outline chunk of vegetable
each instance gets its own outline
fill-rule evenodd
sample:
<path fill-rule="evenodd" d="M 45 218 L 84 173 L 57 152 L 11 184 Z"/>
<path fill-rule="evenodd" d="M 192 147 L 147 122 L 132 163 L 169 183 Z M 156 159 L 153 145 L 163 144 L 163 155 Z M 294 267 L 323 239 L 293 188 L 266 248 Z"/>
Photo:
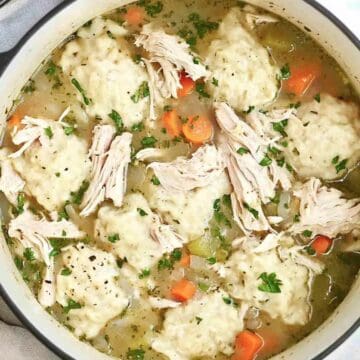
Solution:
<path fill-rule="evenodd" d="M 190 281 L 185 278 L 182 279 L 174 284 L 171 290 L 171 294 L 173 299 L 180 302 L 184 302 L 192 298 L 194 295 L 196 291 L 196 286 Z"/>
<path fill-rule="evenodd" d="M 180 75 L 180 82 L 182 86 L 182 88 L 178 89 L 178 91 L 177 93 L 179 98 L 184 97 L 192 93 L 195 88 L 195 82 L 189 77 L 187 73 L 183 71 Z"/>
<path fill-rule="evenodd" d="M 187 140 L 195 144 L 202 144 L 208 141 L 212 138 L 214 129 L 212 124 L 210 120 L 204 116 L 192 116 L 188 118 L 185 124 L 183 124 L 182 130 Z"/>
<path fill-rule="evenodd" d="M 320 66 L 315 63 L 310 64 L 305 64 L 298 67 L 290 67 L 291 72 L 291 76 L 288 80 L 284 82 L 284 88 L 288 93 L 292 93 L 298 96 L 302 96 L 309 88 L 316 78 L 320 77 L 321 71 Z"/>
<path fill-rule="evenodd" d="M 171 110 L 164 113 L 162 118 L 162 122 L 163 126 L 166 130 L 167 134 L 172 137 L 177 137 L 181 135 L 182 131 L 182 124 L 180 119 L 176 111 L 177 110 Z"/>
<path fill-rule="evenodd" d="M 16 113 L 12 115 L 7 122 L 7 126 L 12 129 L 12 128 L 17 127 L 21 127 L 21 124 L 22 116 L 19 116 L 21 115 Z"/>
<path fill-rule="evenodd" d="M 235 344 L 235 351 L 230 360 L 251 360 L 255 359 L 257 353 L 263 345 L 263 340 L 259 335 L 248 330 L 241 331 L 236 337 Z"/>
<path fill-rule="evenodd" d="M 332 244 L 332 239 L 329 238 L 329 237 L 322 235 L 317 235 L 311 245 L 311 248 L 315 251 L 317 255 L 320 255 L 326 253 L 330 248 Z"/>
<path fill-rule="evenodd" d="M 202 237 L 197 239 L 190 242 L 187 246 L 191 254 L 194 255 L 205 258 L 209 258 L 215 256 L 218 248 L 218 243 L 209 237 Z"/>
<path fill-rule="evenodd" d="M 190 265 L 190 254 L 188 252 L 184 251 L 183 250 L 182 255 L 180 262 L 179 261 L 180 266 L 185 267 L 189 267 Z"/>
<path fill-rule="evenodd" d="M 124 19 L 128 24 L 133 26 L 137 26 L 143 23 L 144 21 L 144 19 L 145 13 L 143 8 L 136 6 L 131 6 L 127 11 L 125 15 L 124 13 Z"/>

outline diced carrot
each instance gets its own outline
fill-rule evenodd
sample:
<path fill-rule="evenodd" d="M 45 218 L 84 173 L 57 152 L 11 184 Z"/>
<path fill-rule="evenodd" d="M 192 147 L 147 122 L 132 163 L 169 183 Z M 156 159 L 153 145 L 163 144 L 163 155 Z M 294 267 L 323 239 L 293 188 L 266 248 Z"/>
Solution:
<path fill-rule="evenodd" d="M 12 115 L 7 122 L 7 126 L 10 128 L 18 127 L 22 127 L 21 122 L 22 118 L 23 117 L 16 113 Z"/>
<path fill-rule="evenodd" d="M 133 26 L 137 26 L 143 23 L 144 21 L 145 12 L 144 12 L 143 8 L 137 6 L 133 6 L 129 8 L 128 8 L 127 12 L 124 15 L 124 19 L 128 24 Z"/>
<path fill-rule="evenodd" d="M 314 63 L 312 64 L 307 64 L 299 65 L 299 67 L 290 67 L 291 74 L 289 79 L 284 82 L 284 88 L 288 93 L 292 93 L 298 96 L 302 96 L 309 88 L 315 79 L 319 77 L 321 73 L 321 69 L 319 64 Z"/>
<path fill-rule="evenodd" d="M 236 338 L 235 343 L 235 351 L 231 359 L 232 360 L 251 360 L 255 359 L 256 355 L 263 345 L 263 340 L 259 335 L 248 330 L 244 330 L 239 333 Z"/>
<path fill-rule="evenodd" d="M 311 245 L 311 248 L 315 251 L 317 255 L 320 255 L 326 253 L 330 248 L 332 244 L 332 239 L 329 238 L 329 237 L 322 235 L 317 235 Z"/>
<path fill-rule="evenodd" d="M 208 141 L 212 138 L 214 129 L 212 124 L 210 120 L 204 116 L 192 116 L 188 118 L 187 122 L 183 125 L 182 130 L 187 140 L 195 144 L 202 144 Z"/>
<path fill-rule="evenodd" d="M 182 129 L 182 124 L 180 118 L 177 113 L 176 110 L 172 110 L 164 113 L 162 119 L 163 126 L 171 137 L 177 137 L 181 135 Z"/>
<path fill-rule="evenodd" d="M 185 278 L 181 279 L 181 280 L 174 284 L 171 290 L 171 294 L 174 300 L 181 302 L 185 302 L 193 297 L 196 291 L 196 286 L 190 281 Z"/>
<path fill-rule="evenodd" d="M 180 82 L 182 86 L 182 88 L 178 89 L 178 91 L 177 93 L 179 98 L 184 97 L 192 93 L 195 88 L 195 82 L 189 77 L 187 73 L 183 71 L 180 75 Z"/>
<path fill-rule="evenodd" d="M 181 259 L 179 263 L 182 267 L 189 267 L 190 265 L 190 254 L 185 251 L 184 252 L 183 250 Z"/>

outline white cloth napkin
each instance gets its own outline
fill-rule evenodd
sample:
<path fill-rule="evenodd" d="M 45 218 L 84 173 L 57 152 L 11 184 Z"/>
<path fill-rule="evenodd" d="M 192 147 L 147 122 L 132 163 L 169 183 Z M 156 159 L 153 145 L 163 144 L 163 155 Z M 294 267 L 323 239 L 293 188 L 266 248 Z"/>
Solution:
<path fill-rule="evenodd" d="M 0 340 L 0 358 L 6 358 L 10 360 L 58 360 L 60 359 L 38 341 L 32 334 L 23 328 L 21 323 L 12 313 L 5 303 L 0 299 L 0 320 Z M 13 0 L 0 9 L 0 53 L 9 50 L 17 43 L 30 27 L 36 23 L 39 19 L 64 0 Z M 340 2 L 337 0 L 319 0 L 320 3 L 327 7 L 340 18 L 360 37 L 360 0 L 345 0 Z M 326 360 L 360 360 L 359 348 L 360 340 L 360 329 L 341 346 L 330 355 Z"/>

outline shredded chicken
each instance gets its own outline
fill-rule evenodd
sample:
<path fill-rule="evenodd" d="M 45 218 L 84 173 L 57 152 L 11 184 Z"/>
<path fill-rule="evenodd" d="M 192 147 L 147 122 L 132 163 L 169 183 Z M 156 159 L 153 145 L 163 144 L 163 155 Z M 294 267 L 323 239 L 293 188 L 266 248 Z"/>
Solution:
<path fill-rule="evenodd" d="M 160 181 L 161 185 L 168 191 L 189 191 L 195 188 L 206 186 L 216 180 L 225 168 L 225 164 L 222 152 L 212 145 L 205 145 L 197 150 L 190 159 L 179 157 L 174 161 L 167 163 L 153 162 L 148 167 L 152 169 Z"/>
<path fill-rule="evenodd" d="M 131 160 L 131 147 L 132 135 L 129 133 L 124 133 L 114 138 L 115 132 L 114 128 L 109 125 L 97 125 L 94 130 L 93 143 L 89 153 L 92 163 L 91 182 L 89 187 L 84 196 L 81 206 L 82 210 L 80 215 L 84 217 L 88 216 L 95 211 L 98 205 L 107 198 L 113 200 L 115 206 L 120 207 L 122 204 L 124 195 L 126 190 L 128 165 Z"/>
<path fill-rule="evenodd" d="M 24 189 L 25 183 L 22 179 L 14 169 L 10 161 L 8 160 L 3 160 L 1 163 L 0 192 L 1 190 L 3 192 L 10 203 L 16 206 L 18 194 Z"/>
<path fill-rule="evenodd" d="M 163 150 L 165 149 L 151 148 L 145 148 L 136 153 L 136 154 L 135 158 L 140 161 L 147 162 L 145 161 L 149 161 L 152 159 L 164 157 L 163 156 L 167 153 Z"/>
<path fill-rule="evenodd" d="M 146 26 L 136 40 L 134 44 L 138 47 L 143 47 L 149 54 L 149 59 L 143 59 L 149 75 L 150 83 L 149 87 L 150 93 L 150 118 L 155 120 L 156 116 L 154 106 L 163 100 L 172 97 L 177 98 L 177 90 L 182 87 L 180 82 L 179 73 L 183 70 L 195 81 L 203 77 L 208 77 L 209 73 L 203 65 L 194 61 L 194 56 L 191 52 L 188 44 L 179 37 L 174 35 L 169 35 L 160 30 L 153 30 L 150 26 Z"/>
<path fill-rule="evenodd" d="M 15 145 L 22 145 L 20 149 L 14 153 L 8 156 L 11 158 L 18 158 L 38 139 L 41 145 L 46 145 L 50 142 L 50 137 L 46 134 L 46 130 L 49 126 L 51 122 L 55 122 L 53 120 L 34 118 L 26 116 L 21 120 L 21 124 L 25 126 L 20 129 L 16 128 L 14 133 L 12 135 L 12 140 Z M 71 108 L 67 108 L 60 116 L 58 122 L 54 123 L 64 125 L 63 120 L 69 112 Z"/>
<path fill-rule="evenodd" d="M 175 308 L 181 305 L 181 303 L 179 302 L 174 301 L 157 297 L 149 297 L 149 299 L 148 299 L 151 306 L 156 309 L 160 309 Z"/>
<path fill-rule="evenodd" d="M 302 185 L 300 189 L 294 191 L 294 195 L 300 200 L 300 212 L 299 222 L 294 223 L 289 230 L 294 233 L 301 233 L 306 230 L 312 231 L 312 235 L 321 234 L 333 238 L 340 234 L 346 234 L 359 227 L 360 219 L 360 199 L 353 199 L 349 200 L 344 198 L 344 194 L 339 190 L 321 185 L 321 180 L 312 177 L 309 181 Z"/>
<path fill-rule="evenodd" d="M 272 23 L 275 23 L 279 21 L 278 19 L 270 15 L 260 14 L 247 13 L 245 16 L 246 20 L 246 21 L 252 30 L 257 25 Z"/>
<path fill-rule="evenodd" d="M 55 285 L 54 262 L 54 258 L 50 256 L 52 248 L 47 239 L 50 238 L 65 238 L 78 239 L 84 237 L 86 234 L 78 229 L 73 223 L 63 220 L 56 222 L 52 221 L 48 221 L 44 218 L 38 220 L 30 211 L 26 211 L 12 220 L 9 225 L 9 236 L 17 239 L 27 247 L 30 245 L 35 247 L 40 253 L 42 258 L 46 265 L 46 270 L 44 275 L 43 282 L 38 297 L 40 304 L 46 307 L 52 306 L 55 302 Z"/>
<path fill-rule="evenodd" d="M 175 231 L 171 225 L 161 223 L 161 220 L 159 216 L 155 214 L 151 214 L 153 215 L 153 223 L 151 227 L 150 234 L 153 239 L 159 243 L 161 250 L 163 254 L 168 253 L 172 251 L 177 248 L 181 248 L 186 243 L 186 239 L 181 236 Z"/>
<path fill-rule="evenodd" d="M 277 147 L 275 142 L 279 139 L 273 134 L 268 125 L 268 131 L 265 133 L 259 122 L 264 122 L 264 118 L 258 118 L 256 122 L 251 122 L 252 126 L 247 123 L 238 117 L 232 109 L 226 103 L 220 103 L 216 105 L 216 114 L 217 120 L 224 134 L 224 138 L 221 146 L 227 158 L 227 167 L 231 182 L 234 188 L 233 201 L 234 219 L 245 232 L 254 231 L 266 231 L 272 229 L 268 219 L 265 216 L 262 209 L 262 203 L 268 203 L 275 195 L 275 190 L 279 183 L 285 191 L 291 187 L 291 176 L 289 172 L 285 167 L 281 167 L 275 160 L 270 160 L 270 164 L 262 167 L 261 162 L 266 158 L 269 146 Z M 272 116 L 277 116 L 281 118 L 285 115 L 283 112 L 280 114 L 272 114 Z M 270 219 L 272 223 L 273 220 L 277 221 L 278 219 Z M 271 124 L 269 118 L 267 123 Z"/>

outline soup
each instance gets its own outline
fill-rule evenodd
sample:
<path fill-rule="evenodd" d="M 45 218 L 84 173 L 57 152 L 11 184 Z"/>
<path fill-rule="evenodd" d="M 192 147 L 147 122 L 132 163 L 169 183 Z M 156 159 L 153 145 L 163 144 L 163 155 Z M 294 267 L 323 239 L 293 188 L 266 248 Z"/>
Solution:
<path fill-rule="evenodd" d="M 130 359 L 266 359 L 293 345 L 317 328 L 334 310 L 348 293 L 359 269 L 360 231 L 360 141 L 358 96 L 341 68 L 307 33 L 309 29 L 299 29 L 284 19 L 239 1 L 160 1 L 142 0 L 89 21 L 50 55 L 24 87 L 9 115 L 1 151 L 2 228 L 16 265 L 26 283 L 44 308 L 79 339 L 114 357 Z"/>

